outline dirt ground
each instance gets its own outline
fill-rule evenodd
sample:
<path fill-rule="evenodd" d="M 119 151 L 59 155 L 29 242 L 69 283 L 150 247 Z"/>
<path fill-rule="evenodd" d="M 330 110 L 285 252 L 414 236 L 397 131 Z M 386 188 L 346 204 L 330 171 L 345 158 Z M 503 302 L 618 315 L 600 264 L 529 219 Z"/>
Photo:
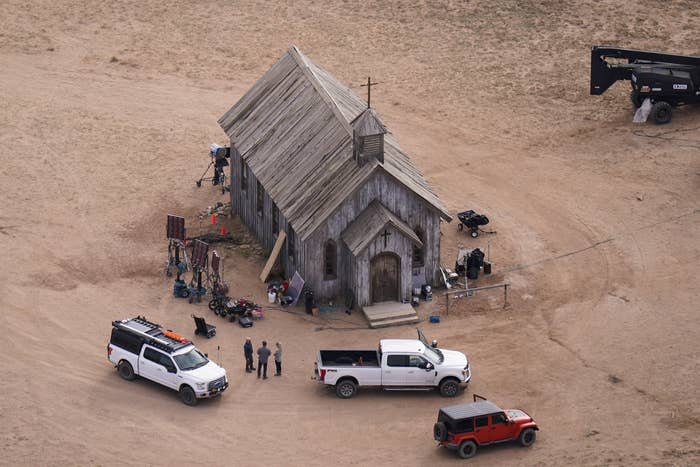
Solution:
<path fill-rule="evenodd" d="M 452 453 L 435 447 L 431 430 L 439 407 L 483 394 L 503 406 L 526 409 L 542 427 L 537 442 L 530 450 L 510 445 L 481 449 L 470 465 L 700 465 L 700 346 L 698 317 L 700 258 L 700 108 L 680 108 L 669 126 L 633 125 L 627 85 L 619 82 L 602 97 L 588 96 L 589 46 L 604 44 L 691 54 L 700 51 L 700 7 L 696 1 L 559 1 L 279 2 L 5 1 L 0 16 L 0 247 L 4 257 L 0 277 L 0 452 L 3 465 L 121 465 L 182 463 L 196 465 L 455 465 L 462 462 Z M 447 317 L 441 290 L 418 314 L 442 313 L 442 324 L 420 326 L 444 347 L 466 351 L 473 365 L 473 383 L 454 401 L 435 394 L 362 391 L 354 400 L 341 400 L 310 379 L 315 352 L 321 347 L 374 346 L 381 337 L 413 337 L 412 326 L 369 331 L 358 314 L 311 318 L 298 309 L 288 313 L 274 308 L 250 331 L 219 321 L 203 304 L 193 305 L 171 297 L 172 282 L 160 273 L 167 257 L 164 227 L 166 213 L 185 215 L 192 234 L 198 211 L 224 198 L 211 186 L 194 186 L 206 165 L 209 142 L 227 143 L 216 121 L 293 44 L 356 91 L 369 74 L 380 84 L 372 92 L 372 104 L 453 213 L 470 208 L 487 214 L 496 233 L 471 240 L 452 223 L 443 225 L 443 261 L 453 263 L 458 246 L 489 248 L 495 274 L 476 283 L 512 283 L 505 311 L 501 292 L 485 292 L 455 303 Z M 172 392 L 145 381 L 123 382 L 105 358 L 111 320 L 143 314 L 178 331 L 190 333 L 194 311 L 219 325 L 216 339 L 194 341 L 227 368 L 232 387 L 221 398 L 186 408 Z M 264 289 L 257 279 L 265 258 L 240 247 L 222 249 L 233 294 L 265 301 Z M 241 344 L 248 333 L 257 345 L 263 339 L 284 343 L 284 377 L 260 381 L 244 373 Z"/>

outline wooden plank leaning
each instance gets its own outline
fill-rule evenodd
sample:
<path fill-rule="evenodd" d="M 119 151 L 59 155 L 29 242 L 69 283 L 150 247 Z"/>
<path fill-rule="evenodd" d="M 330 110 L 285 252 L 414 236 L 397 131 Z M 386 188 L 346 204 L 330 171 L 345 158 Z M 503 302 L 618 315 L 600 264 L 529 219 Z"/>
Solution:
<path fill-rule="evenodd" d="M 266 282 L 267 279 L 277 259 L 284 244 L 286 237 L 286 233 L 281 229 L 278 236 L 271 253 L 260 276 L 261 282 Z"/>

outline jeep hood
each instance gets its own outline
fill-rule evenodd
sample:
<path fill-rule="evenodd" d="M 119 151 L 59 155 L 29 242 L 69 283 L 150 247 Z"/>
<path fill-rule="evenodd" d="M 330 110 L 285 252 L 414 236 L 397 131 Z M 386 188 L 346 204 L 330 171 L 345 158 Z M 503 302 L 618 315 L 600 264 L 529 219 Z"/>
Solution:
<path fill-rule="evenodd" d="M 461 352 L 450 350 L 440 349 L 443 355 L 444 359 L 441 365 L 443 366 L 458 367 L 460 370 L 466 367 L 468 362 L 467 358 L 465 354 Z"/>
<path fill-rule="evenodd" d="M 521 410 L 517 409 L 510 409 L 505 411 L 508 418 L 516 423 L 523 423 L 533 421 L 533 420 L 528 414 Z"/>
<path fill-rule="evenodd" d="M 226 375 L 226 370 L 210 360 L 207 364 L 199 368 L 193 370 L 189 370 L 184 373 L 196 380 L 207 383 Z"/>

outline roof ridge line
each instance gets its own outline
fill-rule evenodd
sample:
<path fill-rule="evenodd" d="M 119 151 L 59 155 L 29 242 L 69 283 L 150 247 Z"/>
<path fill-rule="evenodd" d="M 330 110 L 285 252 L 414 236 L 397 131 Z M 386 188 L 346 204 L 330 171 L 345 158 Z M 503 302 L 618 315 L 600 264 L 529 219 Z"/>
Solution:
<path fill-rule="evenodd" d="M 346 130 L 351 138 L 353 137 L 353 128 L 340 111 L 339 107 L 336 102 L 322 84 L 307 62 L 307 58 L 300 51 L 295 45 L 291 45 L 288 52 L 317 91 L 321 96 L 322 99 L 330 109 Z"/>

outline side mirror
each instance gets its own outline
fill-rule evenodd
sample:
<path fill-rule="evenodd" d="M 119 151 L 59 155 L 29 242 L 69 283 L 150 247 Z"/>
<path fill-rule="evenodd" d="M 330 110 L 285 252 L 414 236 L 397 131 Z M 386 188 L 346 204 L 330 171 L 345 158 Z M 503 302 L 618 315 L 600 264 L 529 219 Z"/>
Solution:
<path fill-rule="evenodd" d="M 425 366 L 425 370 L 427 371 L 431 371 L 434 368 L 432 363 L 428 362 Z"/>
<path fill-rule="evenodd" d="M 173 366 L 169 366 L 171 367 L 167 367 L 167 371 L 170 373 L 177 373 L 177 371 L 175 367 Z"/>
<path fill-rule="evenodd" d="M 203 354 L 206 355 L 204 356 L 208 358 L 208 353 Z"/>

